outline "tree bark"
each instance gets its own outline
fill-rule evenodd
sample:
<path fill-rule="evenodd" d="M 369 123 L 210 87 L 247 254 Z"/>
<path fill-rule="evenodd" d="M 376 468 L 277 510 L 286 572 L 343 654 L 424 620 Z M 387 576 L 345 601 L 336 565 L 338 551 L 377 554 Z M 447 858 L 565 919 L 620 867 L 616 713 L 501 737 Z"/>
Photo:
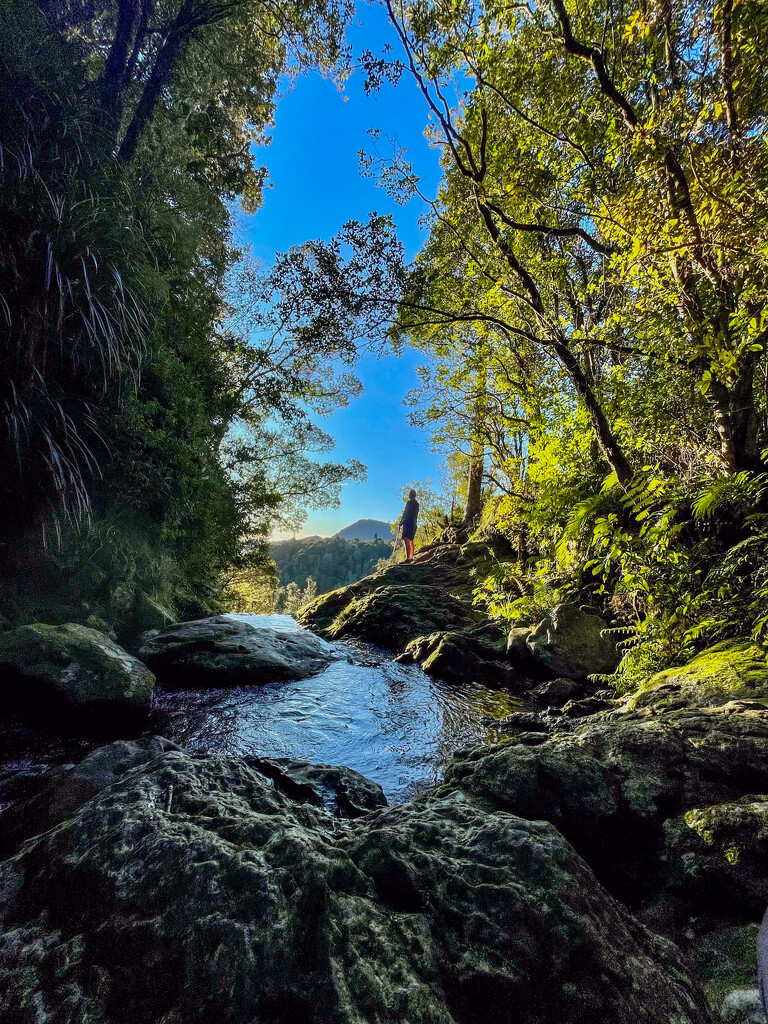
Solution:
<path fill-rule="evenodd" d="M 730 389 L 713 377 L 708 396 L 713 407 L 715 428 L 720 439 L 720 454 L 724 469 L 729 473 L 745 470 L 756 470 L 764 468 L 758 448 L 758 419 L 754 401 L 754 375 L 758 353 L 750 351 L 745 359 L 744 364 L 735 385 Z"/>
<path fill-rule="evenodd" d="M 573 352 L 563 342 L 557 342 L 553 347 L 573 383 L 579 397 L 583 402 L 589 414 L 591 422 L 600 450 L 621 484 L 627 484 L 634 473 L 620 445 L 613 432 L 603 409 L 584 371 Z"/>
<path fill-rule="evenodd" d="M 482 444 L 476 441 L 473 444 L 469 464 L 466 507 L 463 521 L 467 525 L 471 525 L 478 520 L 482 511 L 482 485 L 484 466 L 484 456 Z"/>
<path fill-rule="evenodd" d="M 120 0 L 118 18 L 113 41 L 100 78 L 101 117 L 103 122 L 116 136 L 119 131 L 122 115 L 125 84 L 125 76 L 139 8 L 138 0 Z"/>
<path fill-rule="evenodd" d="M 118 151 L 118 161 L 125 166 L 132 161 L 142 136 L 153 115 L 157 103 L 170 78 L 176 64 L 183 52 L 196 25 L 192 19 L 193 11 L 193 0 L 185 0 L 181 7 L 172 27 L 156 58 L 154 66 L 129 124 Z"/>

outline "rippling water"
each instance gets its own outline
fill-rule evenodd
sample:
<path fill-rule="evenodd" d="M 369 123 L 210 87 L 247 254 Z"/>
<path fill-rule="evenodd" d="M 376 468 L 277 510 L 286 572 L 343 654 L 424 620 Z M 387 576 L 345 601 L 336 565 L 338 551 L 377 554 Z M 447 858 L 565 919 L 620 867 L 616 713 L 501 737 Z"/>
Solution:
<path fill-rule="evenodd" d="M 448 685 L 427 676 L 418 667 L 396 664 L 386 653 L 366 645 L 337 644 L 345 659 L 334 663 L 317 676 L 293 682 L 233 689 L 157 692 L 157 703 L 171 714 L 171 738 L 194 751 L 291 757 L 319 763 L 346 765 L 379 783 L 390 801 L 403 801 L 439 779 L 446 764 L 457 749 L 476 742 L 491 742 L 500 738 L 488 720 L 500 718 L 521 706 L 520 701 L 505 691 L 493 690 L 474 683 Z M 233 616 L 259 626 L 300 629 L 290 616 L 241 616 Z"/>

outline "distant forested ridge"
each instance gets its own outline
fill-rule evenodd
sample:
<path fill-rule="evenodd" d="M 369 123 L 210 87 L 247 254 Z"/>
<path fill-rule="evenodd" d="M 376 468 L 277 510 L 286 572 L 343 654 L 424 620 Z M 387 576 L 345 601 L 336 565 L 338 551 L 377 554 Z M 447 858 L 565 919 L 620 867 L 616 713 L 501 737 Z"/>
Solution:
<path fill-rule="evenodd" d="M 392 543 L 382 540 L 367 541 L 349 540 L 336 536 L 332 538 L 288 540 L 270 544 L 269 552 L 276 565 L 280 584 L 284 587 L 291 582 L 304 589 L 308 578 L 316 579 L 318 595 L 358 580 L 372 572 L 378 561 L 391 555 Z"/>
<path fill-rule="evenodd" d="M 365 541 L 379 539 L 390 540 L 395 538 L 389 523 L 374 519 L 361 519 L 341 530 L 335 535 L 343 539 Z"/>

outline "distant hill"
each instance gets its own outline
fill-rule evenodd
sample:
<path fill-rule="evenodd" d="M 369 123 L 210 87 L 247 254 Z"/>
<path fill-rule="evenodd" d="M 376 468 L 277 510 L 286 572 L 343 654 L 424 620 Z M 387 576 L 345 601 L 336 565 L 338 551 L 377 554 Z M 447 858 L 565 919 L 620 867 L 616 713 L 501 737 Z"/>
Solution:
<path fill-rule="evenodd" d="M 306 538 L 274 542 L 269 545 L 269 552 L 277 567 L 279 582 L 283 587 L 292 582 L 305 589 L 308 576 L 316 580 L 318 594 L 325 593 L 358 580 L 372 572 L 379 560 L 392 555 L 392 541 L 346 539 L 338 536 L 318 539 Z M 362 522 L 386 526 L 373 520 L 366 520 Z"/>
<path fill-rule="evenodd" d="M 372 541 L 375 537 L 380 540 L 394 540 L 394 535 L 388 523 L 373 519 L 361 519 L 339 531 L 336 535 L 343 539 L 351 540 Z"/>

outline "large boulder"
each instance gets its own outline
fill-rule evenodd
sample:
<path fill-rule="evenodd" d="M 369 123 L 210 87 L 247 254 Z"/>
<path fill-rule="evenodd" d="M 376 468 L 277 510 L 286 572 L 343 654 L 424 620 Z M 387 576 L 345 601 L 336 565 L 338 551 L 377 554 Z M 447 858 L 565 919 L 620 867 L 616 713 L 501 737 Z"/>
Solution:
<path fill-rule="evenodd" d="M 691 979 L 675 945 L 650 933 L 600 887 L 588 867 L 549 824 L 481 810 L 457 794 L 423 799 L 340 825 L 320 808 L 290 800 L 241 759 L 194 757 L 175 751 L 128 773 L 80 808 L 68 822 L 26 844 L 15 858 L 0 864 L 0 1018 L 17 1022 L 115 1024 L 195 1021 L 205 1024 L 239 1024 L 247 1020 L 284 1024 L 359 1024 L 363 1021 L 463 1024 L 512 1018 L 521 1024 L 598 1020 L 603 1024 L 714 1024 L 702 991 Z"/>
<path fill-rule="evenodd" d="M 768 904 L 768 795 L 748 795 L 735 801 L 689 810 L 683 815 L 668 821 L 664 824 L 665 840 L 664 858 L 670 891 L 697 913 L 728 915 L 739 913 L 748 918 L 759 919 Z"/>
<path fill-rule="evenodd" d="M 526 682 L 505 659 L 505 638 L 494 626 L 480 625 L 452 631 L 443 631 L 420 637 L 409 642 L 402 654 L 398 656 L 397 661 L 419 664 L 426 674 L 448 682 L 481 682 L 491 686 L 519 689 L 524 688 Z"/>
<path fill-rule="evenodd" d="M 103 633 L 79 624 L 53 625 L 34 623 L 0 635 L 0 678 L 5 700 L 11 703 L 37 704 L 41 696 L 53 697 L 57 703 L 95 711 L 118 708 L 131 712 L 148 712 L 151 706 L 155 680 L 151 671 L 140 661 L 129 654 Z"/>
<path fill-rule="evenodd" d="M 487 808 L 551 821 L 591 865 L 604 883 L 621 896 L 639 900 L 666 884 L 659 867 L 665 846 L 664 822 L 695 810 L 738 800 L 746 793 L 768 793 L 768 710 L 733 702 L 720 707 L 681 709 L 658 715 L 652 711 L 604 712 L 582 720 L 560 719 L 562 727 L 548 733 L 510 732 L 510 742 L 495 748 L 477 749 L 462 755 L 448 767 L 441 791 L 460 791 Z"/>
<path fill-rule="evenodd" d="M 392 651 L 402 651 L 411 639 L 447 628 L 460 628 L 466 622 L 464 606 L 449 595 L 436 593 L 429 585 L 382 586 L 350 599 L 326 630 L 326 635 L 332 638 L 355 637 Z"/>
<path fill-rule="evenodd" d="M 6 809 L 0 817 L 0 856 L 7 855 L 23 840 L 52 828 L 73 815 L 75 811 L 94 796 L 132 769 L 145 764 L 173 749 L 180 749 L 176 744 L 162 737 L 151 736 L 134 740 L 117 741 L 96 749 L 77 765 L 67 765 L 56 768 L 45 776 L 42 786 L 32 797 Z"/>
<path fill-rule="evenodd" d="M 164 629 L 146 634 L 139 649 L 139 657 L 151 667 L 164 687 L 223 687 L 276 682 L 304 678 L 317 674 L 340 656 L 329 643 L 307 631 L 256 627 L 245 621 L 223 616 L 178 623 Z"/>
<path fill-rule="evenodd" d="M 526 640 L 528 648 L 537 660 L 553 675 L 584 681 L 592 674 L 611 674 L 618 665 L 620 657 L 615 640 L 604 632 L 609 628 L 607 623 L 597 612 L 567 603 L 556 606 L 528 636 Z"/>
<path fill-rule="evenodd" d="M 461 630 L 471 624 L 488 624 L 488 619 L 473 605 L 473 590 L 477 583 L 472 572 L 492 567 L 492 552 L 487 544 L 469 545 L 439 545 L 423 552 L 416 563 L 391 565 L 351 585 L 321 596 L 302 609 L 298 617 L 300 622 L 330 638 L 354 637 L 400 653 L 410 641 L 438 632 Z"/>

